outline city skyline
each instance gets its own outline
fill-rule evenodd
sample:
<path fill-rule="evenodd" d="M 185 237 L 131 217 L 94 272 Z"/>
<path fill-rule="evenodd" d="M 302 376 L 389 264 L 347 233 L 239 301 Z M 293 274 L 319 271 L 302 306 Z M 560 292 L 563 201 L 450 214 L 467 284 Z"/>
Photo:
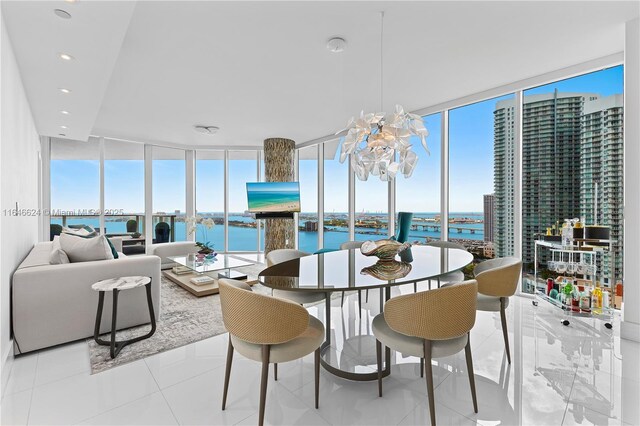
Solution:
<path fill-rule="evenodd" d="M 572 81 L 556 83 L 524 93 L 522 157 L 522 254 L 525 272 L 530 272 L 534 258 L 533 242 L 536 234 L 543 232 L 558 221 L 579 217 L 584 218 L 586 224 L 599 224 L 611 227 L 611 238 L 618 241 L 615 251 L 617 260 L 622 258 L 622 197 L 622 165 L 623 148 L 622 125 L 623 107 L 621 66 L 595 73 L 588 78 L 581 76 Z M 515 150 L 513 131 L 515 125 L 514 102 L 509 100 L 496 103 L 495 124 L 495 152 L 496 236 L 496 256 L 510 256 L 515 250 L 512 234 L 514 223 L 512 200 L 515 194 L 513 161 Z M 588 86 L 604 75 L 609 75 L 609 91 L 600 91 Z M 616 261 L 616 276 L 622 276 L 622 262 Z M 598 218 L 594 220 L 592 212 L 598 205 Z M 594 187 L 599 184 L 600 188 L 596 201 Z M 608 262 L 603 269 L 608 277 Z"/>

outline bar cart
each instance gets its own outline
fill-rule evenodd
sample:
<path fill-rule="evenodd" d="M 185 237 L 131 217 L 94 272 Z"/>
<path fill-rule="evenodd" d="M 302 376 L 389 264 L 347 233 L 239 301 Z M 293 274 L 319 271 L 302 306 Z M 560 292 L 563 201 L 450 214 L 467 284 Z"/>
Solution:
<path fill-rule="evenodd" d="M 597 317 L 605 321 L 605 325 L 608 329 L 612 328 L 614 311 L 615 261 L 614 252 L 615 240 L 596 240 L 574 239 L 570 245 L 564 245 L 556 241 L 536 240 L 534 250 L 534 281 L 536 300 L 532 302 L 536 307 L 539 300 L 543 300 L 563 310 L 565 314 L 562 324 L 566 326 L 570 324 L 569 317 Z M 563 277 L 563 281 L 558 283 L 553 279 L 555 292 L 550 291 L 550 284 L 540 285 L 538 281 L 538 255 L 540 250 L 549 250 L 552 258 L 548 262 L 548 269 L 558 273 L 559 277 Z M 597 257 L 601 258 L 602 265 L 605 253 L 609 255 L 610 265 L 610 276 L 607 284 L 604 279 L 604 271 L 598 271 Z M 566 292 L 568 285 L 571 293 Z M 601 287 L 597 287 L 597 282 L 601 283 Z M 576 291 L 578 295 L 576 304 Z M 597 296 L 594 300 L 592 294 Z"/>

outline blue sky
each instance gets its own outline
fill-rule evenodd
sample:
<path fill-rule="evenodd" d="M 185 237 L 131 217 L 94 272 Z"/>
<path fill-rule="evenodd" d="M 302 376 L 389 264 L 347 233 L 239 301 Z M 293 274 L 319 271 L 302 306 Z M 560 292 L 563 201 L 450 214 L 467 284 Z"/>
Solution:
<path fill-rule="evenodd" d="M 482 211 L 482 194 L 493 193 L 493 113 L 496 101 L 513 97 L 509 95 L 451 110 L 449 119 L 450 161 L 450 212 Z M 425 123 L 430 133 L 427 141 L 432 155 L 427 155 L 417 139 L 413 141 L 414 150 L 418 155 L 418 165 L 411 179 L 397 176 L 397 211 L 430 212 L 440 211 L 440 113 L 425 117 Z M 97 160 L 54 160 L 51 164 L 51 203 L 53 209 L 99 209 L 99 164 Z M 105 208 L 110 209 L 123 209 L 127 212 L 142 212 L 144 208 L 144 164 L 141 160 L 108 160 L 105 164 Z M 154 211 L 172 212 L 185 209 L 185 162 L 180 160 L 155 160 L 153 168 Z M 524 95 L 552 92 L 555 88 L 562 92 L 587 92 L 606 96 L 623 92 L 623 68 L 619 66 L 527 90 Z M 223 174 L 223 160 L 198 160 L 196 164 L 196 202 L 198 211 L 224 211 Z M 346 212 L 348 208 L 348 164 L 338 162 L 339 151 L 333 160 L 325 159 L 325 212 Z M 231 213 L 247 210 L 246 183 L 258 181 L 256 160 L 231 160 L 229 167 L 229 204 Z M 356 181 L 356 212 L 375 212 L 387 210 L 387 184 L 371 176 L 367 182 Z M 302 212 L 317 211 L 317 160 L 301 160 L 299 168 Z"/>

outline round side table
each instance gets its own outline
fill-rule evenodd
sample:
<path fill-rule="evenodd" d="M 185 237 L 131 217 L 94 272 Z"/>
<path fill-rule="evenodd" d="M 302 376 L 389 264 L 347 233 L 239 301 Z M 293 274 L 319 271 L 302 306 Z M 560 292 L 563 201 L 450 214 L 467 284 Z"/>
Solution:
<path fill-rule="evenodd" d="M 156 327 L 156 323 L 151 292 L 151 277 L 141 276 L 130 276 L 110 279 L 100 281 L 92 285 L 92 289 L 99 292 L 99 299 L 94 334 L 94 339 L 99 345 L 110 346 L 110 355 L 112 359 L 116 357 L 123 348 L 128 345 L 151 337 L 155 333 Z M 142 286 L 146 286 L 147 299 L 151 323 L 151 329 L 149 333 L 132 339 L 120 341 L 116 341 L 117 315 L 118 296 L 120 291 L 134 289 Z M 113 292 L 111 337 L 110 341 L 106 341 L 99 338 L 102 313 L 103 309 L 105 292 L 109 291 Z"/>

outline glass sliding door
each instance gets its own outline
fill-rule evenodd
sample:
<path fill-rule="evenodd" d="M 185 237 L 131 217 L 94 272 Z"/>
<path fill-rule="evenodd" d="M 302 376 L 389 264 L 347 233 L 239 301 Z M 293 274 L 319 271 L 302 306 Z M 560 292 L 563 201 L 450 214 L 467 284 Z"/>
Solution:
<path fill-rule="evenodd" d="M 196 152 L 196 183 L 195 187 L 196 203 L 196 217 L 198 222 L 196 226 L 195 241 L 211 244 L 215 250 L 220 252 L 224 251 L 224 151 L 203 151 Z"/>
<path fill-rule="evenodd" d="M 409 241 L 420 243 L 441 239 L 440 203 L 441 169 L 441 113 L 436 113 L 423 118 L 424 123 L 429 132 L 427 142 L 430 155 L 423 148 L 420 139 L 414 136 L 411 139 L 412 150 L 418 155 L 418 162 L 412 176 L 406 180 L 400 173 L 396 177 L 395 181 L 396 187 L 396 212 L 413 212 L 413 220 L 409 235 Z M 396 233 L 399 231 L 396 223 Z"/>
<path fill-rule="evenodd" d="M 145 230 L 144 221 L 145 199 L 144 176 L 144 145 L 106 139 L 104 143 L 105 158 L 104 171 L 105 226 L 107 235 L 115 235 L 120 234 L 135 235 L 139 233 L 144 237 Z M 142 252 L 144 248 L 140 242 L 136 248 Z"/>
<path fill-rule="evenodd" d="M 527 90 L 523 93 L 522 234 L 523 278 L 521 291 L 532 293 L 537 288 L 543 292 L 546 287 L 546 278 L 561 275 L 554 264 L 549 269 L 550 251 L 545 249 L 538 249 L 537 284 L 533 279 L 535 268 L 535 239 L 541 234 L 556 234 L 566 219 L 579 219 L 583 226 L 599 225 L 607 227 L 614 242 L 612 253 L 607 249 L 603 255 L 597 255 L 595 276 L 571 274 L 575 278 L 595 281 L 615 293 L 617 283 L 621 286 L 623 275 L 623 156 L 624 152 L 623 129 L 623 66 L 618 66 Z"/>
<path fill-rule="evenodd" d="M 228 247 L 229 251 L 258 251 L 258 238 L 257 223 L 254 214 L 248 213 L 248 209 L 246 187 L 246 182 L 254 182 L 258 181 L 257 171 L 258 151 L 229 151 L 229 166 L 228 185 L 229 197 L 228 232 L 229 236 Z"/>
<path fill-rule="evenodd" d="M 60 233 L 62 225 L 66 227 L 88 225 L 99 231 L 100 217 L 100 153 L 99 142 L 97 138 L 90 138 L 87 142 L 52 138 L 51 143 L 50 179 L 51 185 L 51 237 Z"/>
<path fill-rule="evenodd" d="M 178 241 L 185 241 L 187 236 L 185 220 L 186 196 L 185 150 L 153 146 L 153 163 L 152 168 L 153 180 L 152 184 L 153 192 L 153 226 L 154 243 Z"/>
<path fill-rule="evenodd" d="M 315 252 L 318 248 L 318 186 L 318 146 L 311 146 L 298 150 L 298 173 L 300 185 L 301 209 L 299 216 L 298 242 L 299 250 L 311 253 Z"/>
<path fill-rule="evenodd" d="M 504 117 L 499 113 L 505 105 L 512 105 L 515 99 L 514 95 L 506 95 L 454 109 L 449 111 L 449 209 L 448 240 L 462 244 L 474 255 L 474 263 L 465 270 L 467 277 L 471 277 L 474 265 L 486 259 L 513 254 L 513 234 L 514 230 L 513 203 L 515 152 L 513 145 L 514 137 L 513 131 L 504 130 L 505 122 L 513 123 L 514 117 L 510 109 Z"/>
<path fill-rule="evenodd" d="M 348 221 L 349 201 L 348 181 L 349 171 L 348 159 L 343 163 L 339 163 L 340 151 L 340 139 L 329 141 L 324 143 L 324 226 L 325 230 L 324 235 L 324 248 L 329 248 L 338 249 L 341 243 L 349 240 L 349 225 Z"/>

